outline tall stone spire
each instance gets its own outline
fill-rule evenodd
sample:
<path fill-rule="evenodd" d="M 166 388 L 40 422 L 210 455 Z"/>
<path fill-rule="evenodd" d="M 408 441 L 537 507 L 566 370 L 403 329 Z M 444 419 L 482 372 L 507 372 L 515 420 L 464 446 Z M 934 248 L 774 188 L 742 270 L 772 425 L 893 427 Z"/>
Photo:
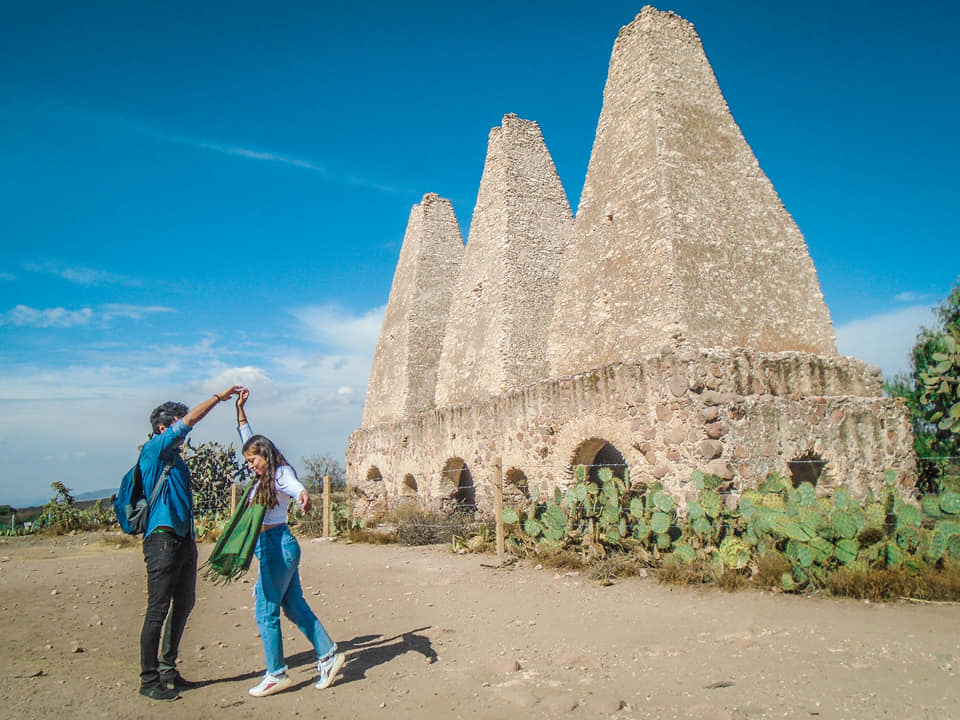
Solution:
<path fill-rule="evenodd" d="M 362 423 L 363 427 L 404 419 L 434 407 L 438 360 L 452 293 L 464 252 L 463 241 L 451 202 L 430 192 L 411 210 L 372 365 Z"/>
<path fill-rule="evenodd" d="M 646 7 L 631 24 L 621 29 L 613 49 L 598 128 L 571 242 L 564 258 L 562 278 L 549 339 L 549 356 L 553 378 L 636 358 L 683 340 L 698 348 L 741 347 L 764 351 L 798 350 L 836 356 L 835 335 L 805 241 L 733 120 L 693 26 L 678 16 Z"/>
<path fill-rule="evenodd" d="M 550 324 L 561 259 L 573 223 L 569 203 L 538 125 L 508 113 L 500 126 L 490 131 L 486 160 L 459 280 L 453 300 L 439 368 L 436 400 L 438 406 L 490 397 L 542 380 L 549 372 L 544 333 Z"/>

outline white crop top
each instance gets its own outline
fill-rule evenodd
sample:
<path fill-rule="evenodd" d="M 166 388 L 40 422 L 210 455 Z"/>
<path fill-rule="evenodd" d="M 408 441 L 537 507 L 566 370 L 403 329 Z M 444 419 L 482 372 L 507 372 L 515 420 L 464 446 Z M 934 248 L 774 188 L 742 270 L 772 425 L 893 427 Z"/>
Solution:
<path fill-rule="evenodd" d="M 287 523 L 287 511 L 290 502 L 298 498 L 305 489 L 298 479 L 294 470 L 288 465 L 283 465 L 276 470 L 275 479 L 278 505 L 266 510 L 263 520 L 263 526 L 283 524 Z M 241 445 L 254 435 L 249 424 L 244 424 L 237 427 L 241 438 Z"/>

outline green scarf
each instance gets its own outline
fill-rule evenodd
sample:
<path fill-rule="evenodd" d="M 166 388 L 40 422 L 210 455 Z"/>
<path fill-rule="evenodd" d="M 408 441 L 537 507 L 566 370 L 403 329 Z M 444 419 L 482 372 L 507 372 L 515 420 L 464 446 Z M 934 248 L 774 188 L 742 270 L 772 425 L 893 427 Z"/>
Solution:
<path fill-rule="evenodd" d="M 210 556 L 202 567 L 206 568 L 205 577 L 215 583 L 225 584 L 235 580 L 241 576 L 248 570 L 251 563 L 257 538 L 260 532 L 266 507 L 251 501 L 252 491 L 235 510 L 226 528 L 212 551 Z"/>

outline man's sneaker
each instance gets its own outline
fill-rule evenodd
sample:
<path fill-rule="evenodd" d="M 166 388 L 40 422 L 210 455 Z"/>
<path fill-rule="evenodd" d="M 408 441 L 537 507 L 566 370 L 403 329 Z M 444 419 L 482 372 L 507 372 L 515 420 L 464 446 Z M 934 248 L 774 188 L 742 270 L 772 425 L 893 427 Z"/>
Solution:
<path fill-rule="evenodd" d="M 139 693 L 144 696 L 154 700 L 165 701 L 175 700 L 179 698 L 179 693 L 174 689 L 170 689 L 158 682 L 145 685 L 141 685 Z"/>
<path fill-rule="evenodd" d="M 160 671 L 160 684 L 168 689 L 180 691 L 195 689 L 201 684 L 184 679 L 177 670 Z"/>
<path fill-rule="evenodd" d="M 316 685 L 316 689 L 325 689 L 331 686 L 334 682 L 337 675 L 345 663 L 345 656 L 335 650 L 318 662 L 318 672 L 319 676 Z"/>
<path fill-rule="evenodd" d="M 285 672 L 275 675 L 268 672 L 257 686 L 249 690 L 249 694 L 256 697 L 268 696 L 281 691 L 291 686 L 292 682 Z"/>

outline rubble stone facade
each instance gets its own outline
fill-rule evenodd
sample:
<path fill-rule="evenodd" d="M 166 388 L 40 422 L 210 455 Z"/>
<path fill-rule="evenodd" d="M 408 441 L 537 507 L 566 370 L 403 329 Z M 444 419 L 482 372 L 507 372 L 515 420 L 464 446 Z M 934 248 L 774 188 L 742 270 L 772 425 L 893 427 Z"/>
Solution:
<path fill-rule="evenodd" d="M 490 134 L 486 164 L 465 252 L 450 225 L 452 206 L 433 195 L 413 208 L 372 369 L 362 428 L 352 434 L 347 453 L 347 480 L 361 491 L 360 512 L 374 515 L 404 501 L 444 510 L 475 506 L 484 514 L 492 509 L 495 466 L 502 468 L 507 501 L 522 501 L 534 486 L 546 493 L 571 482 L 575 464 L 628 468 L 632 481 L 658 481 L 684 505 L 694 469 L 720 475 L 735 492 L 754 485 L 770 471 L 815 483 L 824 493 L 841 483 L 858 496 L 880 487 L 885 469 L 894 469 L 905 486 L 916 479 L 910 424 L 902 402 L 881 397 L 880 371 L 836 352 L 834 331 L 804 239 L 765 175 L 730 114 L 693 27 L 681 17 L 646 7 L 616 40 L 587 178 L 575 220 L 537 124 L 509 115 Z M 426 223 L 429 208 L 443 207 L 443 222 Z"/>

